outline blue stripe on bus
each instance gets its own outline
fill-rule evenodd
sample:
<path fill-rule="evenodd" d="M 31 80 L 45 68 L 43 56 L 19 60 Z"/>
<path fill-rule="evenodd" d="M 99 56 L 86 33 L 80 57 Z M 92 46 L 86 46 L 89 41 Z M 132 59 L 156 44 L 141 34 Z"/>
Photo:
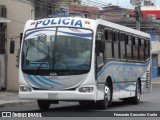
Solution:
<path fill-rule="evenodd" d="M 29 81 L 30 79 L 32 83 L 33 82 L 36 86 L 41 87 L 45 87 L 43 86 L 34 80 L 31 75 L 27 75 L 29 79 Z"/>
<path fill-rule="evenodd" d="M 88 33 L 84 34 L 83 32 L 83 34 L 73 33 L 68 32 L 58 31 L 59 32 L 65 33 L 66 34 L 75 36 L 80 37 L 92 37 L 94 35 L 92 33 Z"/>
<path fill-rule="evenodd" d="M 49 86 L 55 86 L 56 83 L 56 85 L 65 86 L 65 85 L 59 83 L 51 80 L 43 76 L 31 75 L 27 75 L 28 79 L 36 85 L 37 85 L 41 87 L 45 87 L 46 86 L 43 86 L 36 81 L 37 80 L 45 85 L 48 85 L 46 87 Z M 44 82 L 47 81 L 51 83 Z"/>
<path fill-rule="evenodd" d="M 114 83 L 116 87 L 120 90 L 126 91 L 129 92 L 135 92 L 135 90 L 129 90 L 122 86 L 120 83 L 116 83 L 116 81 L 115 76 L 114 78 L 114 73 L 112 76 L 113 83 L 114 81 L 115 83 Z M 130 87 L 132 84 L 132 86 L 136 86 L 133 82 L 131 85 L 130 83 Z M 125 79 L 124 81 L 126 81 Z M 129 86 L 128 85 L 128 87 L 129 87 Z"/>
<path fill-rule="evenodd" d="M 43 76 L 40 77 L 44 79 L 44 80 L 48 80 L 47 81 L 58 85 L 65 86 L 65 85 L 59 83 L 51 80 Z"/>
<path fill-rule="evenodd" d="M 147 63 L 143 64 L 139 63 L 141 64 L 126 63 L 120 63 L 110 62 L 106 64 L 98 74 L 98 77 L 100 77 L 107 68 L 112 65 L 126 66 L 138 66 L 145 67 L 149 64 L 149 60 Z M 135 92 L 135 90 L 129 90 L 120 85 L 120 83 L 114 83 L 117 88 L 119 88 L 119 90 L 129 91 L 130 92 Z M 132 84 L 132 86 L 136 86 L 136 84 L 132 83 L 131 85 L 130 83 L 130 87 Z M 113 77 L 115 76 L 112 76 L 113 81 L 115 81 L 115 79 Z M 126 81 L 126 78 L 123 80 Z"/>
<path fill-rule="evenodd" d="M 106 64 L 98 74 L 98 77 L 100 77 L 103 73 L 109 66 L 114 65 L 127 66 L 138 66 L 145 67 L 150 63 L 148 62 L 144 64 L 138 63 L 139 64 L 127 63 L 118 63 L 110 62 Z"/>
<path fill-rule="evenodd" d="M 55 85 L 49 84 L 46 82 L 42 80 L 42 79 L 35 75 L 36 76 L 32 76 L 42 83 L 49 86 L 53 86 Z"/>
<path fill-rule="evenodd" d="M 129 92 L 135 92 L 135 90 L 130 90 L 122 86 L 118 83 L 116 83 L 117 88 L 119 88 L 121 90 Z M 133 85 L 133 84 L 132 83 L 132 85 Z"/>
<path fill-rule="evenodd" d="M 42 29 L 44 30 L 35 30 L 26 34 L 25 33 L 24 39 L 28 37 L 30 35 L 37 32 L 44 31 L 56 31 L 54 30 Z"/>
<path fill-rule="evenodd" d="M 84 34 L 73 33 L 61 31 L 57 31 L 60 32 L 65 33 L 66 34 L 75 36 L 80 37 L 92 37 L 94 35 L 91 33 L 84 33 L 86 34 L 82 33 Z M 45 29 L 47 30 L 44 29 L 42 30 L 37 30 L 30 32 L 26 34 L 25 33 L 24 39 L 28 37 L 30 35 L 37 32 L 44 31 L 56 31 L 54 30 L 49 30 Z"/>

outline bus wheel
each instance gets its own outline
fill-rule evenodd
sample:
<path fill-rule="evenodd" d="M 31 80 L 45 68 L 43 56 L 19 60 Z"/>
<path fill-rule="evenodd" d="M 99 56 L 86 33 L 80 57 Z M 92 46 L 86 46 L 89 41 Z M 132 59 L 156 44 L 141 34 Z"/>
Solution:
<path fill-rule="evenodd" d="M 133 104 L 138 104 L 139 103 L 141 94 L 140 89 L 141 85 L 140 87 L 140 83 L 141 82 L 137 81 L 136 85 L 135 96 L 131 99 L 133 100 L 131 100 Z"/>
<path fill-rule="evenodd" d="M 96 104 L 95 103 L 94 101 L 79 101 L 79 104 L 82 106 L 84 106 L 87 107 L 85 106 L 92 107 Z"/>
<path fill-rule="evenodd" d="M 79 104 L 83 106 L 88 104 L 88 102 L 84 101 L 79 101 Z"/>
<path fill-rule="evenodd" d="M 98 105 L 101 109 L 105 109 L 108 108 L 109 104 L 111 100 L 111 89 L 108 84 L 109 83 L 106 83 L 105 87 L 104 90 L 105 88 L 104 93 L 104 99 L 99 101 L 98 100 Z"/>
<path fill-rule="evenodd" d="M 50 101 L 46 100 L 37 100 L 38 105 L 41 110 L 48 110 L 50 106 Z"/>

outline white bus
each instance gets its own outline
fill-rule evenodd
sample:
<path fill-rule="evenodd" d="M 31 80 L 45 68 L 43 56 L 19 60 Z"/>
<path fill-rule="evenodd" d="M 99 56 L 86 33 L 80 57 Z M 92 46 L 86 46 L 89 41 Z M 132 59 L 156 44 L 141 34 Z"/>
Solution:
<path fill-rule="evenodd" d="M 110 103 L 115 100 L 119 100 L 128 101 L 136 104 L 139 102 L 141 93 L 148 92 L 150 91 L 151 76 L 150 69 L 151 65 L 150 58 L 150 35 L 146 33 L 123 26 L 99 19 L 95 20 L 84 18 L 67 17 L 69 18 L 51 18 L 36 20 L 30 20 L 26 23 L 23 36 L 20 55 L 19 72 L 19 96 L 23 99 L 33 99 L 37 100 L 40 109 L 48 109 L 51 104 L 57 104 L 61 101 L 77 101 L 81 104 L 85 104 L 94 103 L 105 110 Z"/>

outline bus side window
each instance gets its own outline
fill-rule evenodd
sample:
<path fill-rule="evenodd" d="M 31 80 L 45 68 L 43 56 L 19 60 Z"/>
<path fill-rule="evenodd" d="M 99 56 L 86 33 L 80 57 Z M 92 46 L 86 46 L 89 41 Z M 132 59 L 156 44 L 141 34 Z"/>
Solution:
<path fill-rule="evenodd" d="M 97 63 L 98 67 L 100 67 L 104 65 L 104 58 L 105 48 L 104 35 L 102 32 L 98 32 L 96 36 L 96 44 L 97 58 Z"/>
<path fill-rule="evenodd" d="M 105 30 L 104 33 L 105 40 L 108 40 L 108 30 Z"/>
<path fill-rule="evenodd" d="M 150 59 L 150 53 L 151 55 L 150 50 L 151 48 L 152 50 L 150 40 L 148 40 L 148 56 Z"/>
<path fill-rule="evenodd" d="M 138 61 L 138 57 L 139 59 L 138 54 L 138 38 L 136 37 L 131 38 L 133 39 L 132 43 L 133 41 L 133 48 L 134 60 Z"/>
<path fill-rule="evenodd" d="M 144 61 L 144 40 L 143 39 L 139 39 L 139 49 L 140 61 Z"/>
<path fill-rule="evenodd" d="M 127 59 L 129 60 L 133 60 L 133 57 L 132 52 L 133 54 L 132 49 L 132 40 L 130 35 L 127 35 L 126 39 L 127 37 L 126 41 L 127 53 Z"/>
<path fill-rule="evenodd" d="M 145 40 L 145 60 L 147 60 L 150 56 L 150 45 L 148 44 L 150 44 L 149 40 Z"/>
<path fill-rule="evenodd" d="M 113 40 L 114 44 L 114 58 L 116 59 L 120 59 L 120 57 L 119 52 L 120 54 L 119 49 L 119 32 L 114 32 L 114 42 Z"/>
<path fill-rule="evenodd" d="M 125 45 L 125 34 L 124 33 L 120 33 L 120 49 L 121 53 L 120 51 L 121 56 L 120 54 L 121 58 L 122 59 L 126 59 Z"/>
<path fill-rule="evenodd" d="M 106 62 L 108 58 L 112 58 L 113 54 L 112 43 L 112 37 L 113 39 L 112 33 L 113 35 L 112 30 L 105 30 L 105 60 Z M 107 32 L 106 33 L 106 31 L 107 31 Z M 107 35 L 106 36 L 106 34 L 107 34 Z"/>
<path fill-rule="evenodd" d="M 147 50 L 146 52 L 147 48 L 147 40 L 145 38 L 144 43 L 144 59 L 146 62 L 147 58 Z"/>

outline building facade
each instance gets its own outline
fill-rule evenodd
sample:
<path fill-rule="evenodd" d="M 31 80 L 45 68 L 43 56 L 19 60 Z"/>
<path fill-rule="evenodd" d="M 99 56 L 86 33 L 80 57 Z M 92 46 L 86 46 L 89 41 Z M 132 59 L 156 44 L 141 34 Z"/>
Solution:
<path fill-rule="evenodd" d="M 6 72 L 0 74 L 1 78 L 2 78 L 1 81 L 3 84 L 3 89 L 12 90 L 16 90 L 16 92 L 19 88 L 18 87 L 18 58 L 20 46 L 20 33 L 22 33 L 24 28 L 24 26 L 27 20 L 32 19 L 34 19 L 34 8 L 33 4 L 27 1 L 19 0 L 0 0 L 0 6 L 1 6 L 5 7 L 5 13 L 6 11 L 5 19 L 10 21 L 11 22 L 4 25 L 6 27 L 0 29 L 3 33 L 3 39 L 0 40 L 1 41 L 0 44 L 1 46 L 0 53 L 2 57 L 0 59 L 3 60 L 3 63 L 2 63 L 4 66 L 3 70 L 1 67 L 1 71 L 4 71 Z M 11 40 L 15 40 L 15 52 L 14 54 L 10 54 L 10 42 Z"/>
<path fill-rule="evenodd" d="M 155 24 L 157 25 L 149 28 L 148 28 L 147 32 L 151 35 L 152 51 L 152 78 L 158 77 L 160 74 L 160 6 L 155 6 L 154 0 L 144 0 L 143 2 L 143 6 L 141 8 L 143 15 L 146 20 L 147 18 L 149 22 L 147 23 L 151 22 Z"/>
<path fill-rule="evenodd" d="M 0 90 L 3 89 L 5 89 L 6 85 L 6 68 L 5 59 L 5 55 L 6 43 L 5 45 L 6 37 L 6 27 L 8 26 L 6 26 L 8 22 L 9 22 L 11 21 L 6 18 L 6 7 L 4 5 L 0 5 Z"/>
<path fill-rule="evenodd" d="M 160 13 L 160 6 L 155 6 L 154 1 L 152 0 L 144 0 L 141 7 L 142 17 L 141 19 L 140 30 L 149 33 L 151 36 L 151 41 L 152 47 L 151 51 L 152 55 L 152 78 L 158 77 L 160 74 Z M 135 12 L 134 10 L 129 10 L 121 8 L 117 6 L 108 6 L 103 9 L 105 10 L 100 11 L 100 14 L 102 14 L 102 17 L 100 18 L 119 24 L 136 29 L 136 20 L 134 16 Z M 128 16 L 131 15 L 132 15 L 132 17 Z M 126 17 L 127 16 L 129 17 Z"/>

